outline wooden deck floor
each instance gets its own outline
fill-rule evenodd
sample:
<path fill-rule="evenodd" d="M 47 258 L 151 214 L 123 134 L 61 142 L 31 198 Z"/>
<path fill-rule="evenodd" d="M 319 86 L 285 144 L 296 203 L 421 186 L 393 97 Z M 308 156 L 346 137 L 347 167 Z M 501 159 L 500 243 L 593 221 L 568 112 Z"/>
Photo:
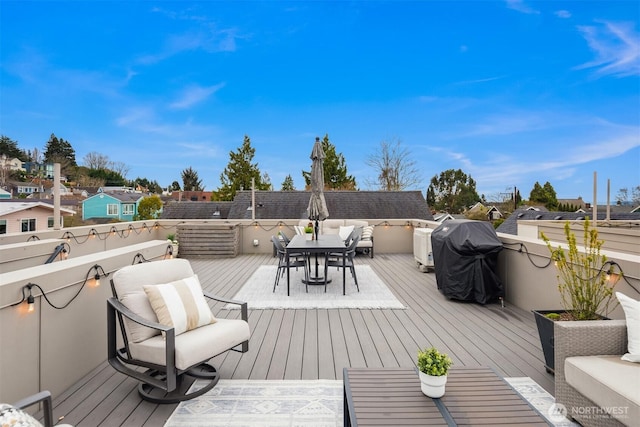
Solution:
<path fill-rule="evenodd" d="M 502 376 L 515 377 L 528 376 L 553 394 L 553 377 L 545 371 L 533 314 L 514 307 L 495 305 L 483 306 L 446 300 L 436 288 L 435 274 L 419 272 L 411 254 L 379 254 L 373 259 L 363 256 L 356 257 L 356 262 L 370 265 L 405 305 L 407 310 L 320 309 L 316 310 L 249 310 L 249 320 L 252 332 L 249 352 L 244 354 L 230 352 L 213 359 L 224 379 L 342 379 L 343 367 L 413 367 L 417 349 L 432 345 L 449 353 L 457 366 L 489 366 Z M 136 382 L 114 370 L 105 362 L 82 380 L 54 400 L 54 417 L 65 416 L 64 421 L 77 426 L 162 426 L 177 405 L 157 405 L 142 401 L 137 394 Z M 231 259 L 191 260 L 192 265 L 206 289 L 224 297 L 232 297 L 260 265 L 277 263 L 270 255 L 247 255 Z M 219 317 L 238 316 L 238 310 L 223 310 L 221 304 L 212 308 Z"/>

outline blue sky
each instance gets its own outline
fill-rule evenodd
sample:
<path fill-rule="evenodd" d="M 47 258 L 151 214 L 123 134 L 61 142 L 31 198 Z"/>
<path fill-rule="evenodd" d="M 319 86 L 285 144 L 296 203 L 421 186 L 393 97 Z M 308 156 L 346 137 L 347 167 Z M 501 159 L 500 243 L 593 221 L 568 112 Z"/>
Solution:
<path fill-rule="evenodd" d="M 16 140 L 22 149 L 43 148 L 51 133 L 72 143 L 79 164 L 88 152 L 99 152 L 130 167 L 127 178 L 145 177 L 167 187 L 187 167 L 195 168 L 208 191 L 220 187 L 220 174 L 247 134 L 251 138 L 260 170 L 268 173 L 276 190 L 290 173 L 298 190 L 304 187 L 301 171 L 310 169 L 309 157 L 315 137 L 328 135 L 362 190 L 376 175 L 366 162 L 383 141 L 399 140 L 417 162 L 423 182 L 416 188 L 425 192 L 431 177 L 447 169 L 461 169 L 476 180 L 478 192 L 489 198 L 516 185 L 526 199 L 535 181 L 552 183 L 559 198 L 593 199 L 593 172 L 598 171 L 598 200 L 605 202 L 607 178 L 611 180 L 612 197 L 620 188 L 640 185 L 640 8 L 636 1 L 315 1 L 311 2 L 143 1 L 1 1 L 0 6 L 0 133 Z"/>

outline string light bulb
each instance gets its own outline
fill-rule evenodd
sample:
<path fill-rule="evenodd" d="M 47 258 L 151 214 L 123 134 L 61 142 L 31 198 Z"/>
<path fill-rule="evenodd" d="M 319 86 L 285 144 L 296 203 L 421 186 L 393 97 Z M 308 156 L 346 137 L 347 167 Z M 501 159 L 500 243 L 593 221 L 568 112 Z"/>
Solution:
<path fill-rule="evenodd" d="M 35 299 L 32 294 L 31 289 L 32 285 L 28 283 L 27 287 L 29 291 L 29 294 L 26 300 L 27 302 L 27 307 L 28 305 L 27 311 L 30 313 L 34 311 L 35 309 Z"/>

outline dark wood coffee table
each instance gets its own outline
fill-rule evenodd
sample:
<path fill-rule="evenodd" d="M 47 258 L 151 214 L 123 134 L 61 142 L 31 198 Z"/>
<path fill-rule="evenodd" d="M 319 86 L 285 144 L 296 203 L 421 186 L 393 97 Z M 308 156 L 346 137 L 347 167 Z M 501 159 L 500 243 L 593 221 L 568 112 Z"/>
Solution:
<path fill-rule="evenodd" d="M 481 367 L 475 368 L 455 367 L 450 370 L 445 394 L 441 399 L 430 399 L 421 392 L 419 378 L 415 368 L 344 368 L 344 426 L 396 426 L 405 425 L 438 426 L 474 425 L 495 426 L 546 426 L 551 425 L 509 385 L 490 368 Z"/>

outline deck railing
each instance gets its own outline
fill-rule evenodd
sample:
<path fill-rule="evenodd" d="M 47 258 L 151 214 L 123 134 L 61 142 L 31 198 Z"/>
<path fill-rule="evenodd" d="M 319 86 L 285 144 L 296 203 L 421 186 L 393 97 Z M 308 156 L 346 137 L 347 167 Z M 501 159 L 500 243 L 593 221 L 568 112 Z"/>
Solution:
<path fill-rule="evenodd" d="M 238 228 L 238 254 L 272 253 L 270 236 L 282 231 L 292 236 L 299 219 L 284 220 L 185 220 L 141 221 L 78 227 L 34 233 L 17 233 L 0 236 L 0 351 L 0 401 L 10 402 L 44 389 L 50 390 L 55 396 L 76 382 L 106 359 L 106 299 L 111 293 L 107 277 L 99 287 L 92 286 L 91 271 L 97 264 L 107 275 L 137 259 L 154 259 L 166 256 L 169 245 L 166 239 L 169 234 L 175 234 L 179 224 L 226 224 Z M 554 309 L 560 306 L 555 271 L 549 262 L 549 253 L 543 242 L 534 238 L 499 235 L 505 246 L 499 257 L 498 272 L 504 283 L 506 294 L 505 302 L 526 309 Z M 413 228 L 418 227 L 436 228 L 439 223 L 412 219 L 367 220 L 374 227 L 375 256 L 380 257 L 388 253 L 413 253 Z M 619 263 L 633 287 L 621 280 L 617 285 L 619 290 L 635 298 L 640 298 L 634 288 L 640 288 L 640 256 L 608 251 L 608 257 Z M 50 264 L 43 264 L 55 247 L 62 243 L 68 245 L 68 251 Z M 31 283 L 39 286 L 29 289 L 36 305 L 33 313 L 27 310 L 25 286 Z M 44 300 L 41 289 L 53 305 L 60 307 L 72 300 L 64 309 L 56 309 Z M 618 307 L 611 317 L 622 318 L 622 312 Z"/>

